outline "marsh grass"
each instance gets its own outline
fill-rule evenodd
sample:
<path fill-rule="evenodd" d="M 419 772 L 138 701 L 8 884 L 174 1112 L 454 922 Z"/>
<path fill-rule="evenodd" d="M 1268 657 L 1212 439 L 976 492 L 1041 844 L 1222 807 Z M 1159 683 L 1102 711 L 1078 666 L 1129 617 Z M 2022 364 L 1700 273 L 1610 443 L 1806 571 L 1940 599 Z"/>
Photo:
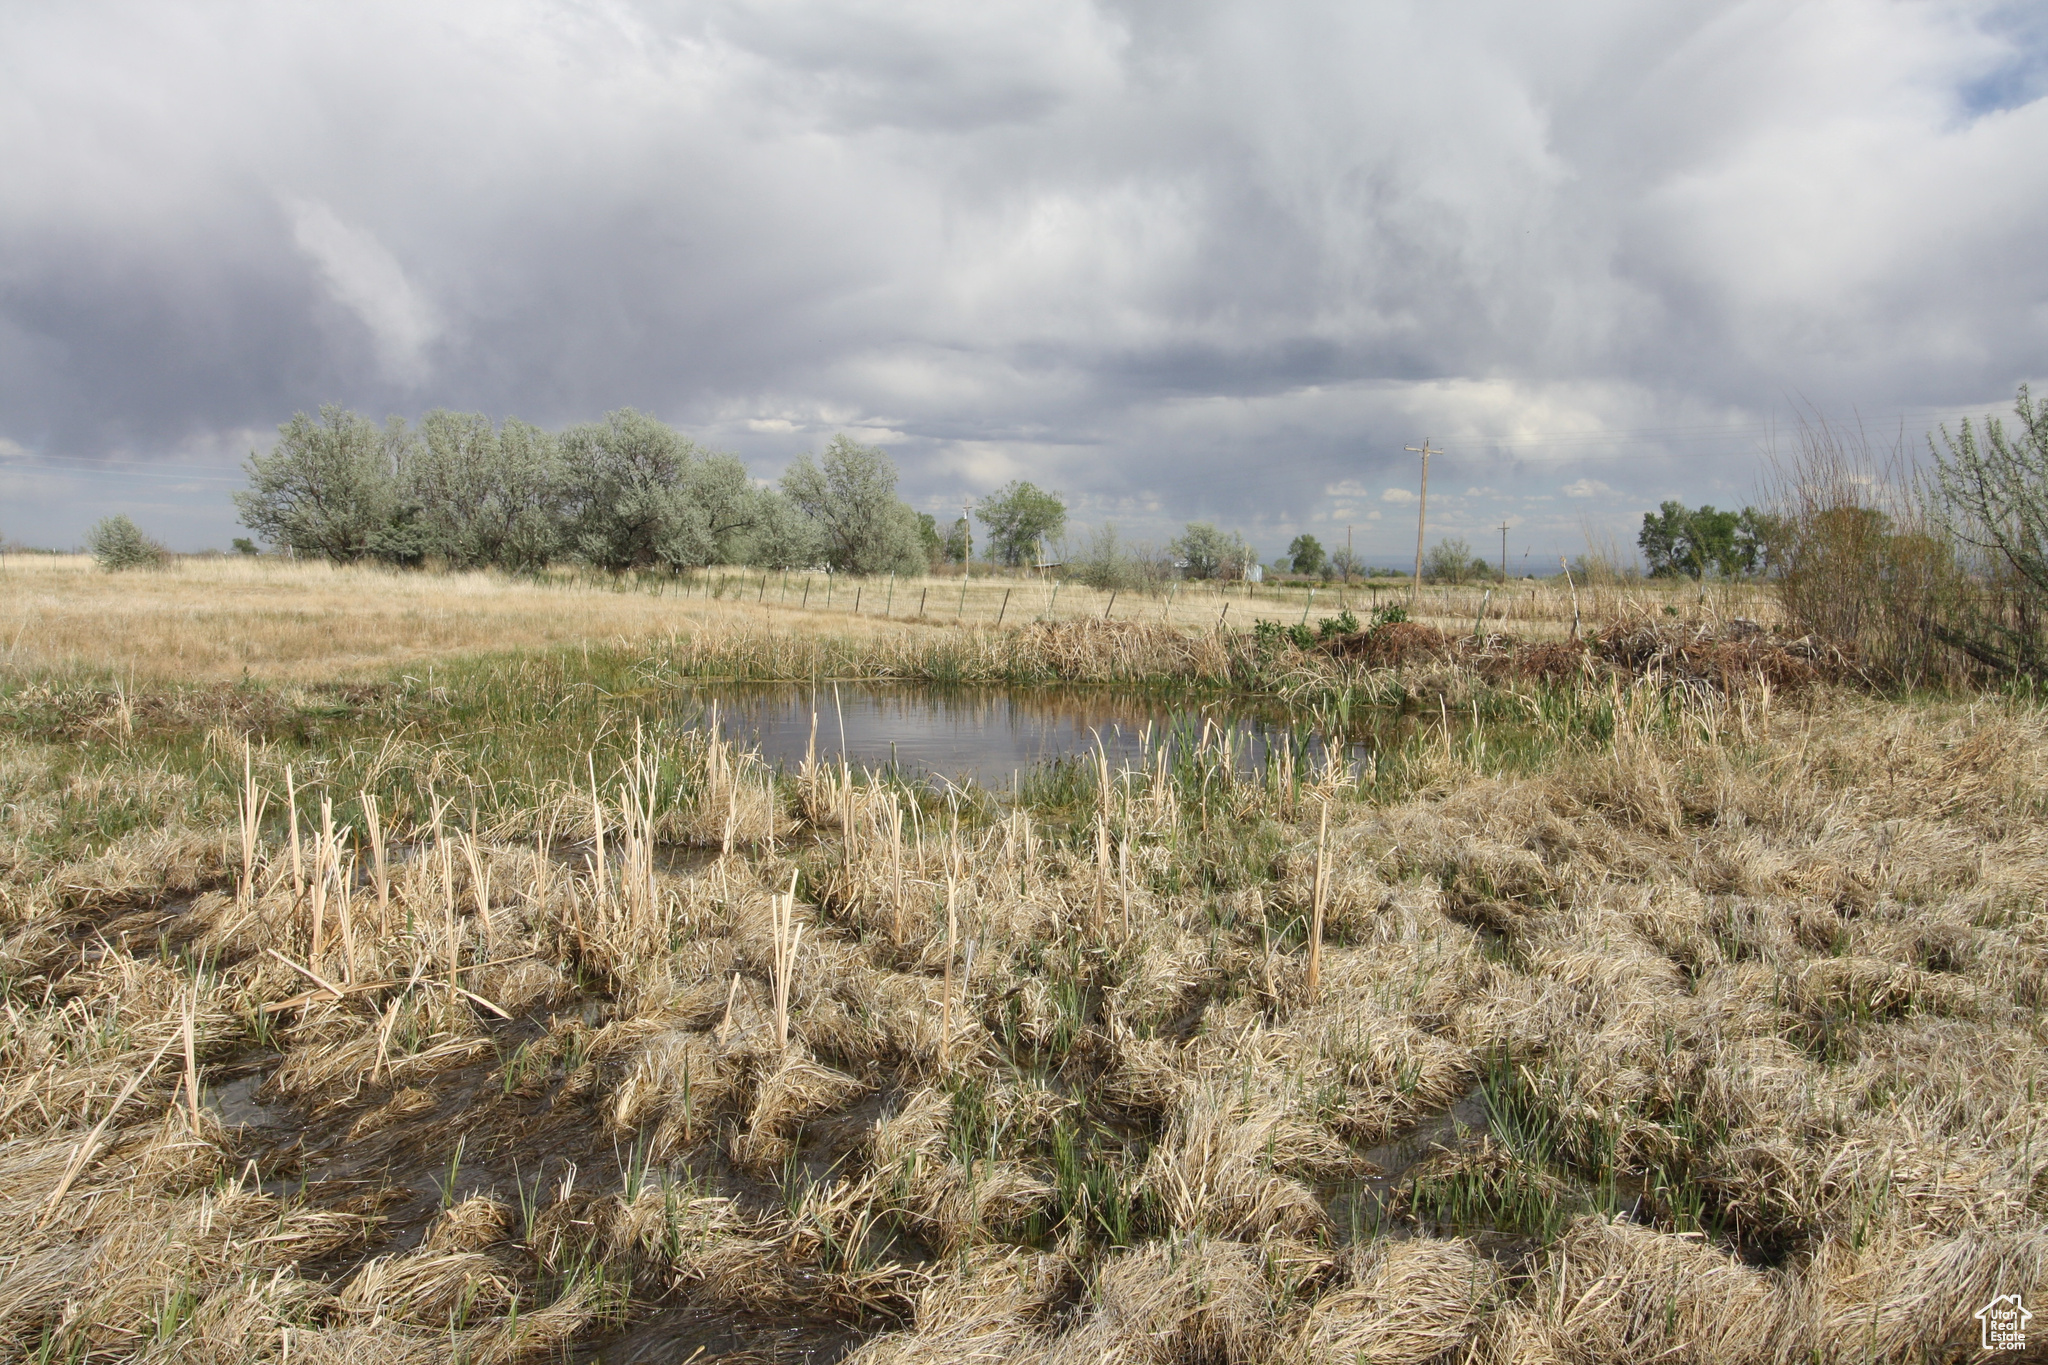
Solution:
<path fill-rule="evenodd" d="M 682 683 L 717 671 L 770 675 L 842 646 L 711 637 L 450 658 L 376 682 L 113 686 L 90 671 L 10 674 L 0 701 L 0 1229 L 0 1339 L 15 1356 L 86 1360 L 516 1360 L 587 1347 L 656 1308 L 704 1322 L 775 1319 L 820 1351 L 856 1342 L 860 1360 L 1926 1360 L 1963 1351 L 1986 1298 L 2048 1288 L 2044 921 L 2044 719 L 2024 696 L 1883 699 L 1839 690 L 1715 692 L 1657 675 L 1506 681 L 1457 664 L 1261 673 L 1304 737 L 1249 765 L 1223 726 L 1163 734 L 1140 762 L 1077 754 L 997 793 L 819 760 L 781 773 L 707 729 Z M 954 657 L 1113 673 L 1224 657 L 1226 641 L 1032 628 Z M 1395 1171 L 1370 1160 L 1478 1089 L 1485 1118 Z M 229 1078 L 260 1078 L 258 1122 L 232 1121 L 218 1097 Z M 1311 730 L 1368 745 L 1357 765 L 1319 760 Z M 1378 1188 L 1369 1217 L 1335 1210 L 1331 1190 Z M 871 641 L 841 662 L 891 658 Z"/>

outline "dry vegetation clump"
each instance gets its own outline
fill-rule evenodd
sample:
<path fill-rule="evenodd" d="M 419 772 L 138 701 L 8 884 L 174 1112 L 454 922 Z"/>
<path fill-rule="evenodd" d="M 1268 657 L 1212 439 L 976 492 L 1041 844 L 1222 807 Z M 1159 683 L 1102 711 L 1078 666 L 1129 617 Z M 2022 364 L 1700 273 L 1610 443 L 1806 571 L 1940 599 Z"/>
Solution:
<path fill-rule="evenodd" d="M 211 708 L 135 704 L 127 722 L 81 724 L 38 694 L 1 729 L 0 1353 L 53 1360 L 554 1359 L 653 1320 L 733 1355 L 765 1324 L 802 1349 L 869 1361 L 1912 1361 L 1959 1356 L 1992 1294 L 2048 1294 L 2048 1147 L 2040 1142 L 2048 931 L 2048 721 L 2006 700 L 1887 702 L 1815 684 L 1795 706 L 1677 672 L 1682 648 L 1639 679 L 1584 674 L 1572 687 L 1516 691 L 1452 661 L 1372 684 L 1436 694 L 1435 712 L 1390 721 L 1358 770 L 1281 760 L 1249 768 L 1215 727 L 1118 772 L 1103 758 L 1054 766 L 1008 800 L 811 762 L 781 775 L 700 727 L 643 715 L 544 663 L 436 684 L 387 730 L 381 694 L 316 730 Z M 1219 646 L 1126 626 L 1111 671 Z M 1054 623 L 1030 647 L 1076 671 L 1102 628 Z"/>

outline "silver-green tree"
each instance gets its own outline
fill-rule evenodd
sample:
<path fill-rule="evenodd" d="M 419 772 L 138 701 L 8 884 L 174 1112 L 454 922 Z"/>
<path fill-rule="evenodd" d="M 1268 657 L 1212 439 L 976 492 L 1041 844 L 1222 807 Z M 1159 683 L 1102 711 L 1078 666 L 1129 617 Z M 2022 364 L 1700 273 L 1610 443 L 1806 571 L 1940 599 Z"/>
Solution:
<path fill-rule="evenodd" d="M 168 554 L 162 545 L 150 538 L 125 514 L 116 514 L 98 521 L 86 534 L 86 547 L 101 569 L 112 571 L 158 566 L 166 562 Z"/>
<path fill-rule="evenodd" d="M 1224 533 L 1211 523 L 1189 523 L 1179 537 L 1170 542 L 1168 551 L 1181 563 L 1184 576 L 1193 579 L 1234 578 L 1242 576 L 1247 565 L 1255 560 L 1256 555 L 1237 532 Z"/>
<path fill-rule="evenodd" d="M 242 523 L 267 541 L 299 555 L 315 555 L 350 563 L 372 552 L 373 543 L 400 507 L 395 453 L 407 439 L 401 422 L 382 429 L 361 415 L 333 405 L 321 407 L 318 418 L 300 412 L 279 427 L 279 439 L 267 454 L 251 453 L 245 465 L 250 487 L 232 494 Z"/>
<path fill-rule="evenodd" d="M 679 488 L 698 452 L 693 442 L 656 419 L 626 408 L 607 415 L 603 421 L 575 426 L 559 435 L 565 538 L 571 551 L 596 567 L 614 572 L 665 564 L 675 568 L 708 561 L 711 543 L 708 527 L 688 515 L 690 504 Z"/>
<path fill-rule="evenodd" d="M 1938 637 L 1990 667 L 2040 677 L 2048 672 L 2048 501 L 2048 404 L 2034 405 L 2028 385 L 2019 386 L 2011 428 L 1999 418 L 1986 416 L 1981 441 L 1967 418 L 1955 436 L 1942 426 L 1939 444 L 1928 442 L 1935 461 L 1933 484 L 1940 522 L 1950 537 L 1974 558 L 1979 591 L 1960 596 L 1933 628 Z"/>
<path fill-rule="evenodd" d="M 843 434 L 835 436 L 820 461 L 801 455 L 782 476 L 782 491 L 818 528 L 826 560 L 834 570 L 861 574 L 921 572 L 924 560 L 915 512 L 895 496 L 898 475 L 892 460 L 881 448 L 862 445 Z"/>
<path fill-rule="evenodd" d="M 402 499 L 413 508 L 423 550 L 459 567 L 536 568 L 546 564 L 560 549 L 563 479 L 556 440 L 545 431 L 512 417 L 495 429 L 487 416 L 436 410 L 422 419 L 416 443 L 399 469 Z"/>

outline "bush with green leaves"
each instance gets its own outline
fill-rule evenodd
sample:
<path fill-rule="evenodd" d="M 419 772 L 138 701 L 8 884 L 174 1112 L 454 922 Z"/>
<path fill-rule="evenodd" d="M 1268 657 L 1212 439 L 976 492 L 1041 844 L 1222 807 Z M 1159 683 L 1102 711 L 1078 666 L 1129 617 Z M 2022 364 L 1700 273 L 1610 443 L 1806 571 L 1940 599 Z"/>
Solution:
<path fill-rule="evenodd" d="M 149 537 L 126 515 L 118 514 L 103 518 L 89 530 L 86 537 L 86 547 L 100 568 L 111 571 L 160 566 L 167 562 L 168 553 L 163 546 Z"/>

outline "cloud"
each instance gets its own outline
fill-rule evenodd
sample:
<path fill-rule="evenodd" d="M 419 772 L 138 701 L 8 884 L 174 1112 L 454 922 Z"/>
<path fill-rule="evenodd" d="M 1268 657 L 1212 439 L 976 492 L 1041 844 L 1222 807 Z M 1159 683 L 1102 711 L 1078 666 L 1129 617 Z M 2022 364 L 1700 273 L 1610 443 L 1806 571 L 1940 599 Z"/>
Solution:
<path fill-rule="evenodd" d="M 330 295 L 363 322 L 375 340 L 386 376 L 413 385 L 427 378 L 426 348 L 437 338 L 441 327 L 430 305 L 419 295 L 392 254 L 371 233 L 343 222 L 325 202 L 291 199 L 287 204 L 292 220 L 294 244 L 315 264 Z"/>
<path fill-rule="evenodd" d="M 843 427 L 886 440 L 914 499 L 943 506 L 1019 475 L 1167 530 L 1190 518 L 1332 529 L 1338 504 L 1414 478 L 1412 447 L 1429 438 L 1476 522 L 1562 486 L 1613 485 L 1702 502 L 1747 485 L 1791 398 L 1909 432 L 2008 400 L 2048 353 L 2048 161 L 2047 34 L 2008 5 L 1835 3 L 1426 7 L 1292 0 L 1163 7 L 1120 0 L 996 0 L 970 7 L 887 0 L 528 0 L 419 6 L 363 0 L 347 16 L 239 0 L 118 0 L 1 10 L 0 436 L 49 459 L 165 458 L 333 401 L 381 415 L 449 405 L 558 425 L 631 404 L 745 456 L 764 477 Z M 231 516 L 220 499 L 191 523 L 224 540 Z M 48 507 L 82 527 L 92 505 Z"/>
<path fill-rule="evenodd" d="M 1614 496 L 1615 490 L 1602 481 L 1589 477 L 1583 477 L 1563 486 L 1561 490 L 1567 497 L 1583 499 Z"/>
<path fill-rule="evenodd" d="M 1407 489 L 1390 487 L 1383 490 L 1380 496 L 1381 501 L 1389 503 L 1402 504 L 1410 504 L 1418 501 L 1418 494 Z"/>

